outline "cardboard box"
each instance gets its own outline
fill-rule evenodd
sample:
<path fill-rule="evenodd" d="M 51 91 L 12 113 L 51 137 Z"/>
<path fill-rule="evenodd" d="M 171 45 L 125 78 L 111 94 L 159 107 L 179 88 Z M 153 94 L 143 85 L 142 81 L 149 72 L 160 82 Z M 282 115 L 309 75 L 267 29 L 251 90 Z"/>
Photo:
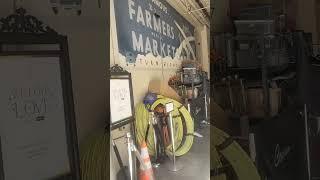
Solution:
<path fill-rule="evenodd" d="M 175 90 L 171 88 L 168 84 L 169 83 L 164 81 L 158 80 L 153 80 L 149 82 L 149 84 L 148 91 L 154 93 L 159 94 L 164 96 L 175 100 L 179 102 L 182 102 L 181 98 Z"/>

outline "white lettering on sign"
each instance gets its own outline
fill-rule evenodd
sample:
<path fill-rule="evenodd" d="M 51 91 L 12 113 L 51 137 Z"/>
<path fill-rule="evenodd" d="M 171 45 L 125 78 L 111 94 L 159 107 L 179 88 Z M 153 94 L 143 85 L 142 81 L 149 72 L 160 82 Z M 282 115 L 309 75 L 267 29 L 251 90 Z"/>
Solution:
<path fill-rule="evenodd" d="M 145 25 L 145 23 L 143 13 L 141 7 L 142 6 L 138 6 L 137 21 L 137 23 L 141 23 L 144 27 Z"/>
<path fill-rule="evenodd" d="M 133 47 L 134 51 L 142 52 L 144 51 L 143 49 L 143 45 L 142 34 L 139 34 L 139 40 L 137 40 L 136 34 L 133 30 L 132 32 L 132 37 Z"/>
<path fill-rule="evenodd" d="M 152 25 L 151 20 L 152 22 L 152 17 L 149 11 L 147 10 L 145 10 L 146 17 L 146 21 L 147 27 L 152 29 Z"/>
<path fill-rule="evenodd" d="M 160 55 L 163 57 L 168 56 L 172 56 L 173 58 L 176 53 L 176 47 L 173 46 L 165 43 L 158 43 L 158 41 L 154 39 L 147 36 L 146 36 L 145 40 L 142 35 L 143 34 L 138 34 L 138 37 L 135 31 L 132 31 L 132 43 L 134 51 L 142 53 L 153 53 L 154 56 Z M 161 44 L 160 48 L 161 50 L 161 54 L 159 54 L 158 50 L 159 44 Z M 152 40 L 152 44 L 151 42 Z"/>
<path fill-rule="evenodd" d="M 133 9 L 134 3 L 132 0 L 128 0 L 129 13 L 131 21 L 133 18 L 134 13 L 135 15 L 135 10 Z"/>
<path fill-rule="evenodd" d="M 157 20 L 156 16 L 153 16 L 153 18 L 154 24 L 153 22 L 154 26 L 154 30 L 159 33 L 161 33 L 161 21 L 159 17 Z"/>
<path fill-rule="evenodd" d="M 138 5 L 136 8 L 134 1 L 133 3 L 133 0 L 128 0 L 129 13 L 130 19 L 137 22 L 137 23 L 147 27 L 172 39 L 174 39 L 175 35 L 174 34 L 174 28 L 167 23 L 163 20 L 161 20 L 154 14 L 151 15 L 150 11 L 146 10 L 143 11 L 141 6 Z M 150 21 L 153 21 L 153 25 L 152 27 L 152 22 Z"/>
<path fill-rule="evenodd" d="M 162 25 L 163 35 L 167 36 L 166 35 L 166 23 L 163 21 L 162 20 Z"/>
<path fill-rule="evenodd" d="M 283 151 L 281 151 L 280 146 L 281 145 L 277 144 L 275 149 L 274 160 L 274 166 L 277 167 L 283 162 L 290 152 L 291 151 L 291 147 L 290 146 L 286 147 Z"/>
<path fill-rule="evenodd" d="M 155 56 L 159 55 L 158 50 L 158 43 L 154 38 L 153 41 L 153 52 Z"/>
<path fill-rule="evenodd" d="M 152 0 L 153 3 L 157 6 L 163 11 L 166 13 L 168 13 L 168 9 L 167 8 L 163 3 L 158 0 Z"/>
<path fill-rule="evenodd" d="M 171 31 L 172 39 L 174 39 L 175 38 L 174 33 L 174 31 L 173 33 L 174 29 L 175 28 L 171 27 Z"/>
<path fill-rule="evenodd" d="M 166 28 L 167 32 L 167 35 L 173 39 L 170 31 L 171 28 L 169 24 L 167 24 L 167 30 Z"/>
<path fill-rule="evenodd" d="M 155 56 L 167 57 L 168 56 L 174 59 L 196 59 L 195 54 L 193 47 L 190 43 L 195 41 L 195 39 L 188 27 L 182 23 L 179 25 L 174 18 L 173 20 L 171 16 L 165 15 L 161 12 L 157 11 L 154 7 L 159 8 L 168 14 L 168 9 L 165 5 L 165 3 L 159 0 L 150 0 L 148 4 L 139 4 L 139 1 L 133 0 L 128 0 L 128 12 L 130 24 L 134 26 L 137 25 L 139 26 L 135 29 L 131 30 L 132 45 L 132 49 L 135 53 L 146 54 L 152 54 Z"/>
<path fill-rule="evenodd" d="M 150 41 L 148 36 L 146 39 L 145 53 L 152 53 L 153 52 L 151 46 Z"/>
<path fill-rule="evenodd" d="M 164 42 L 162 45 L 161 43 L 161 53 L 163 56 L 167 56 L 164 54 L 166 54 L 164 50 L 165 46 Z"/>
<path fill-rule="evenodd" d="M 175 54 L 175 47 L 171 46 L 171 47 L 173 54 L 174 56 Z"/>
<path fill-rule="evenodd" d="M 169 45 L 167 45 L 167 55 L 170 56 L 172 55 L 170 55 L 171 49 L 170 50 L 171 46 Z"/>

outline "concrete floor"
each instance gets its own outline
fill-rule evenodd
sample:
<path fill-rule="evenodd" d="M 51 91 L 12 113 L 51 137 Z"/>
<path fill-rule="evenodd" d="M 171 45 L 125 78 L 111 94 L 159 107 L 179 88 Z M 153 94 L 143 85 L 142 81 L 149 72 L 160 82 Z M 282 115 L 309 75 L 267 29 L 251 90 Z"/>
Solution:
<path fill-rule="evenodd" d="M 168 164 L 173 162 L 168 159 L 165 163 L 160 165 L 155 171 L 156 180 L 210 180 L 210 127 L 206 127 L 197 131 L 199 133 L 204 136 L 202 138 L 194 137 L 194 142 L 192 147 L 190 151 L 185 155 L 181 157 L 177 158 L 176 162 L 184 167 L 180 171 L 174 172 L 168 170 Z"/>

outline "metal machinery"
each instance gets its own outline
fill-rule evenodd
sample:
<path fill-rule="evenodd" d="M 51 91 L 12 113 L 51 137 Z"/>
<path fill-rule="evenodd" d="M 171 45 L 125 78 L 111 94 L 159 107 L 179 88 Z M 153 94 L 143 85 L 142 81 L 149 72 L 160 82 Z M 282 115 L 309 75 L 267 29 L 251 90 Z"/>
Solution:
<path fill-rule="evenodd" d="M 177 79 L 173 81 L 173 80 L 169 81 L 170 86 L 174 88 L 179 94 L 181 96 L 185 99 L 188 109 L 191 113 L 195 121 L 195 130 L 201 127 L 209 124 L 209 106 L 210 100 L 209 89 L 210 89 L 208 76 L 206 72 L 202 71 L 195 62 L 191 61 L 192 62 L 187 62 L 182 65 L 182 70 L 176 74 Z"/>

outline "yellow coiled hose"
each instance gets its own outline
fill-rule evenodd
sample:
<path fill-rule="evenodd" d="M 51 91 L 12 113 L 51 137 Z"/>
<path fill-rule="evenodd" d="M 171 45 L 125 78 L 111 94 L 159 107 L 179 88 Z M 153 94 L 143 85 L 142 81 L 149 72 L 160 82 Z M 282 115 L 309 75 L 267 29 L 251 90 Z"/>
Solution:
<path fill-rule="evenodd" d="M 81 179 L 84 180 L 104 180 L 108 178 L 109 178 L 109 165 L 110 167 L 109 160 L 110 156 L 109 151 L 110 146 L 109 145 L 110 137 L 110 133 L 105 131 L 106 130 L 102 129 L 95 132 L 87 138 L 84 141 L 80 146 L 80 157 Z"/>
<path fill-rule="evenodd" d="M 173 125 L 175 132 L 174 136 L 175 140 L 175 150 L 176 148 L 175 155 L 177 156 L 181 156 L 187 153 L 191 148 L 193 143 L 194 123 L 192 118 L 190 114 L 184 106 L 180 103 L 172 99 L 164 97 L 165 96 L 158 95 L 158 99 L 151 105 L 150 109 L 153 110 L 160 104 L 164 105 L 171 102 L 174 104 L 174 109 L 172 113 L 173 119 Z M 140 145 L 145 139 L 146 133 L 150 117 L 149 116 L 150 114 L 143 103 L 137 105 L 135 110 L 136 120 L 135 124 L 137 141 Z M 154 130 L 152 125 L 150 125 L 147 140 L 148 153 L 153 157 L 156 153 L 154 146 L 155 142 L 154 141 Z M 166 152 L 168 155 L 172 155 L 172 145 L 166 146 Z"/>
<path fill-rule="evenodd" d="M 218 151 L 230 164 L 237 177 L 238 180 L 261 180 L 261 178 L 254 164 L 248 155 L 236 141 L 231 141 L 231 144 L 230 144 L 222 150 Z M 214 154 L 210 156 L 213 167 L 214 168 L 220 168 L 222 165 L 221 161 L 219 160 L 220 158 L 217 152 L 216 145 L 220 145 L 226 141 L 230 136 L 221 130 L 213 126 L 211 126 L 211 131 L 210 129 L 211 137 L 210 139 L 213 146 L 211 146 L 211 151 Z M 211 179 L 223 180 L 227 180 L 225 175 L 218 175 L 220 176 L 211 177 Z"/>

